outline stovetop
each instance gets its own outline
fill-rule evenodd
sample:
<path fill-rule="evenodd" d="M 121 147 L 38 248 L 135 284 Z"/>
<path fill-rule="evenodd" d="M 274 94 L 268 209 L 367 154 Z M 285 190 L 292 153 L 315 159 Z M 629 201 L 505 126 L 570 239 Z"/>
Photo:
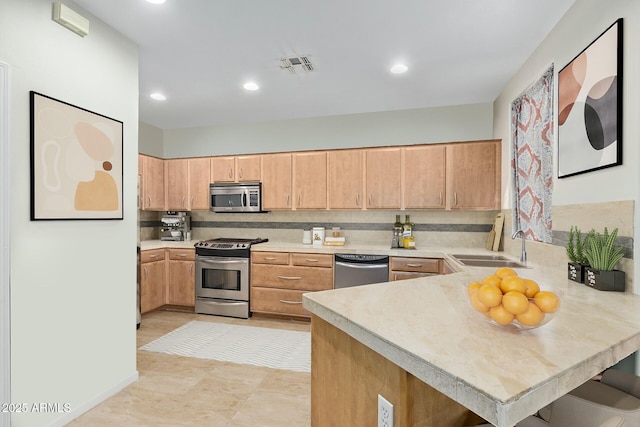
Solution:
<path fill-rule="evenodd" d="M 268 239 L 264 238 L 245 239 L 229 238 L 217 238 L 215 239 L 205 240 L 198 242 L 194 245 L 197 248 L 217 249 L 226 250 L 248 249 L 253 244 L 268 242 Z"/>

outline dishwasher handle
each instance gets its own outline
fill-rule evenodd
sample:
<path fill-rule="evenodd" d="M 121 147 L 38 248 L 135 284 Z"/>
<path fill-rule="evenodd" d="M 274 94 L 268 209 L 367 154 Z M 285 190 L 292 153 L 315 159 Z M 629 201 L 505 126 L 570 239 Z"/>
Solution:
<path fill-rule="evenodd" d="M 348 268 L 363 269 L 388 269 L 389 264 L 360 264 L 348 263 L 340 262 L 336 261 L 335 265 Z"/>

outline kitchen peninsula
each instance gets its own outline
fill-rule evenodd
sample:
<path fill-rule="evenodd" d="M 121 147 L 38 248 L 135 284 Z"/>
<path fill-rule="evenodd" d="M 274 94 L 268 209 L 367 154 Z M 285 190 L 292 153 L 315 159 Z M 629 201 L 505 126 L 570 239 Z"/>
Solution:
<path fill-rule="evenodd" d="M 312 313 L 312 425 L 342 425 L 349 420 L 357 420 L 362 425 L 375 425 L 377 418 L 377 395 L 381 394 L 395 406 L 394 426 L 427 425 L 469 425 L 465 407 L 498 427 L 510 427 L 640 348 L 640 296 L 628 293 L 600 292 L 579 284 L 547 275 L 540 268 L 518 269 L 519 275 L 537 280 L 542 288 L 561 294 L 561 309 L 550 323 L 536 329 L 525 331 L 507 330 L 486 322 L 467 305 L 465 285 L 492 273 L 493 269 L 471 268 L 453 274 L 304 294 L 304 307 Z"/>

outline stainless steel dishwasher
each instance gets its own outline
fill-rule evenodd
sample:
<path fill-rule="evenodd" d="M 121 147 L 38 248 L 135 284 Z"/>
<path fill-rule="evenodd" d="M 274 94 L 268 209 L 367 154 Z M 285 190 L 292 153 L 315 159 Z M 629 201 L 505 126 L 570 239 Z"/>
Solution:
<path fill-rule="evenodd" d="M 337 254 L 335 256 L 335 265 L 334 286 L 336 289 L 382 282 L 389 282 L 389 257 L 382 255 Z"/>

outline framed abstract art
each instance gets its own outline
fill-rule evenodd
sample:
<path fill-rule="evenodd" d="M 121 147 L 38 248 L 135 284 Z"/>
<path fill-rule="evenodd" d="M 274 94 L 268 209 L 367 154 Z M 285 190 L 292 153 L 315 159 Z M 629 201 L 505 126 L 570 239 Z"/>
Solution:
<path fill-rule="evenodd" d="M 123 123 L 107 117 L 33 91 L 30 93 L 31 121 L 31 220 L 80 220 L 123 219 Z"/>
<path fill-rule="evenodd" d="M 623 20 L 619 19 L 562 69 L 558 74 L 558 177 L 563 178 L 622 164 L 622 64 Z"/>

